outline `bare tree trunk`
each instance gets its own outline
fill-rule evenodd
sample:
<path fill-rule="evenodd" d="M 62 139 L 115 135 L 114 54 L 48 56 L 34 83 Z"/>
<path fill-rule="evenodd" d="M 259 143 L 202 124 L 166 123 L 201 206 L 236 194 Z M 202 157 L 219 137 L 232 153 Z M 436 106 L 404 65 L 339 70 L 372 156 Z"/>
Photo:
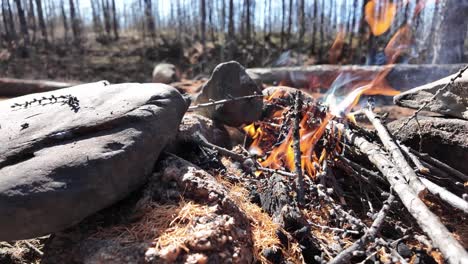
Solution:
<path fill-rule="evenodd" d="M 28 15 L 29 23 L 27 24 L 31 25 L 31 28 L 33 32 L 32 38 L 32 42 L 34 43 L 36 39 L 36 36 L 37 28 L 35 15 L 34 8 L 33 0 L 29 0 L 29 6 Z"/>
<path fill-rule="evenodd" d="M 303 39 L 305 34 L 305 0 L 300 0 L 299 3 L 299 12 L 298 16 L 299 20 L 299 40 L 301 43 Z"/>
<path fill-rule="evenodd" d="M 281 29 L 281 50 L 283 50 L 285 37 L 285 27 L 286 9 L 286 5 L 285 0 L 282 0 L 282 12 Z"/>
<path fill-rule="evenodd" d="M 350 32 L 349 37 L 349 46 L 351 51 L 350 58 L 352 61 L 353 53 L 353 46 L 354 30 L 356 21 L 356 17 L 357 13 L 356 12 L 357 8 L 358 0 L 354 0 L 353 5 L 353 10 L 352 14 L 351 23 L 349 31 Z"/>
<path fill-rule="evenodd" d="M 288 41 L 287 42 L 287 43 L 288 48 L 291 41 L 292 35 L 291 37 L 292 23 L 292 18 L 293 14 L 292 10 L 293 0 L 289 0 L 289 8 L 288 15 L 289 15 L 288 19 L 287 36 Z"/>
<path fill-rule="evenodd" d="M 155 24 L 154 19 L 152 13 L 152 1 L 150 0 L 144 0 L 145 4 L 145 14 L 147 26 L 152 38 L 153 42 L 155 41 L 156 35 L 155 28 Z"/>
<path fill-rule="evenodd" d="M 46 24 L 45 25 L 43 10 L 42 5 L 42 1 L 40 0 L 35 0 L 36 2 L 37 13 L 38 15 L 39 21 L 39 25 L 41 32 L 42 37 L 46 44 L 48 43 L 48 38 Z"/>
<path fill-rule="evenodd" d="M 312 53 L 314 53 L 315 55 L 316 47 L 316 42 L 317 24 L 317 14 L 318 4 L 318 0 L 317 0 L 315 1 L 314 2 L 313 13 L 312 30 L 312 40 L 311 47 Z"/>
<path fill-rule="evenodd" d="M 109 5 L 108 0 L 101 0 L 101 4 L 104 21 L 104 26 L 106 33 L 107 37 L 110 38 L 111 30 L 111 18 L 110 9 Z"/>
<path fill-rule="evenodd" d="M 229 15 L 228 30 L 228 34 L 231 38 L 234 37 L 235 32 L 234 25 L 234 5 L 233 0 L 229 0 Z"/>
<path fill-rule="evenodd" d="M 93 27 L 94 32 L 99 35 L 103 34 L 102 33 L 102 26 L 100 16 L 98 15 L 99 13 L 99 2 L 94 0 L 90 0 L 91 7 L 92 11 Z"/>
<path fill-rule="evenodd" d="M 61 0 L 61 11 L 63 23 L 64 29 L 64 34 L 65 42 L 68 43 L 68 39 L 69 27 L 68 23 L 65 9 L 64 2 L 65 1 Z"/>
<path fill-rule="evenodd" d="M 321 8 L 320 31 L 320 39 L 319 56 L 319 60 L 321 61 L 323 57 L 324 50 L 323 50 L 325 38 L 324 40 L 324 26 L 325 4 L 325 0 L 322 0 L 321 4 Z"/>
<path fill-rule="evenodd" d="M 200 23 L 201 41 L 202 45 L 205 46 L 206 36 L 206 4 L 205 0 L 200 0 L 200 12 L 201 18 Z"/>
<path fill-rule="evenodd" d="M 443 1 L 441 7 L 442 15 L 437 27 L 435 34 L 434 48 L 432 64 L 442 64 L 459 63 L 463 62 L 465 37 L 467 36 L 468 24 L 468 20 L 466 16 L 468 13 L 468 0 L 449 0 Z"/>
<path fill-rule="evenodd" d="M 72 31 L 73 33 L 75 45 L 79 46 L 81 42 L 80 22 L 76 14 L 75 4 L 73 0 L 69 0 L 70 15 Z"/>
<path fill-rule="evenodd" d="M 118 29 L 119 31 L 119 26 L 117 18 L 117 14 L 116 9 L 115 0 L 112 0 L 112 9 L 113 27 L 114 39 L 117 40 L 119 39 L 119 34 Z"/>
<path fill-rule="evenodd" d="M 9 0 L 6 0 L 8 13 L 8 21 L 11 34 L 12 38 L 12 40 L 16 40 L 17 38 L 15 26 L 13 14 L 11 6 Z"/>

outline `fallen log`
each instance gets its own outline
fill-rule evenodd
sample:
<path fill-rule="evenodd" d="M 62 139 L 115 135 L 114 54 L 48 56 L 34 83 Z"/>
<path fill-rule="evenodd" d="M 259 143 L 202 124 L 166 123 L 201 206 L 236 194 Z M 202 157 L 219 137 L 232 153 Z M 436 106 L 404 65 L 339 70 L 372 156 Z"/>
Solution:
<path fill-rule="evenodd" d="M 270 68 L 252 68 L 247 70 L 248 74 L 252 73 L 258 75 L 264 83 L 277 83 L 281 82 L 285 85 L 293 87 L 300 87 L 313 89 L 324 88 L 328 88 L 337 76 L 341 73 L 347 73 L 356 74 L 360 76 L 372 76 L 384 70 L 385 66 L 365 66 L 347 65 L 343 66 L 339 65 L 314 65 L 312 66 L 286 67 Z M 423 65 L 395 64 L 394 67 L 387 77 L 387 80 L 392 87 L 398 87 L 398 89 L 404 91 L 444 77 L 457 72 L 463 65 L 459 64 L 435 65 Z"/>
<path fill-rule="evenodd" d="M 38 93 L 50 91 L 64 88 L 74 86 L 80 84 L 77 82 L 62 82 L 42 80 L 29 80 L 9 78 L 0 78 L 0 97 L 13 97 L 25 95 L 34 93 Z"/>
<path fill-rule="evenodd" d="M 345 129 L 344 134 L 348 142 L 356 147 L 367 156 L 370 161 L 379 169 L 386 178 L 402 202 L 421 228 L 429 237 L 433 243 L 442 253 L 449 263 L 458 264 L 467 263 L 468 259 L 468 255 L 464 248 L 460 244 L 451 234 L 448 230 L 440 221 L 437 216 L 430 211 L 424 203 L 414 192 L 401 173 L 389 158 L 387 154 L 377 145 L 372 143 L 348 129 Z"/>

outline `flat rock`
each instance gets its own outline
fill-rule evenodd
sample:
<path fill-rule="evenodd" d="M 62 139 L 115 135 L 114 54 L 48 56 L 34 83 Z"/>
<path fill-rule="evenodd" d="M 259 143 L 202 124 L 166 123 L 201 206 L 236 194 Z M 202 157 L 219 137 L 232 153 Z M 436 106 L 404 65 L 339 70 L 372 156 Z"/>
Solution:
<path fill-rule="evenodd" d="M 33 94 L 0 102 L 0 188 L 0 215 L 5 216 L 0 218 L 0 240 L 16 240 L 34 237 L 58 231 L 76 224 L 86 217 L 120 200 L 144 183 L 160 153 L 167 143 L 175 136 L 181 119 L 187 108 L 187 103 L 176 89 L 162 84 L 127 84 L 109 85 L 105 82 L 99 82 L 38 94 Z"/>
<path fill-rule="evenodd" d="M 261 94 L 261 90 L 253 80 L 249 76 L 243 67 L 237 62 L 232 61 L 219 64 L 214 70 L 209 80 L 203 86 L 201 91 L 198 95 L 195 104 L 207 103 L 213 100 L 219 100 L 239 97 L 257 94 Z M 256 99 L 241 100 L 211 107 L 200 108 L 198 113 L 227 125 L 236 127 L 245 124 L 250 123 L 259 119 L 261 115 L 262 111 L 263 102 L 261 98 L 254 98 Z"/>
<path fill-rule="evenodd" d="M 433 100 L 432 100 L 424 110 L 435 112 L 448 116 L 466 119 L 468 120 L 468 74 L 466 73 L 462 77 L 457 79 L 449 88 L 443 91 Z M 428 84 L 418 87 L 412 89 L 402 93 L 394 97 L 395 104 L 406 107 L 417 109 L 421 107 L 434 96 L 435 92 L 450 82 L 451 79 L 457 75 L 452 75 L 450 76 Z"/>
<path fill-rule="evenodd" d="M 428 117 L 418 116 L 420 126 L 420 130 L 422 138 L 422 151 L 436 158 L 462 172 L 468 173 L 468 144 L 468 121 L 460 119 L 453 119 L 437 117 Z M 418 151 L 420 138 L 418 132 L 418 125 L 414 119 L 395 136 L 405 144 L 413 148 Z M 387 124 L 390 132 L 394 133 L 408 118 L 403 118 Z"/>

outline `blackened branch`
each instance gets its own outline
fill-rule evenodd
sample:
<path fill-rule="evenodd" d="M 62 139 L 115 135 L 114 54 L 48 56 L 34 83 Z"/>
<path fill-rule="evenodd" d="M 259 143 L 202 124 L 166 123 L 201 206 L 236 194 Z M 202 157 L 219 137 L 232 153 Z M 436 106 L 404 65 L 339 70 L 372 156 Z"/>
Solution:
<path fill-rule="evenodd" d="M 302 170 L 301 158 L 302 156 L 300 148 L 300 131 L 301 111 L 302 107 L 301 92 L 297 91 L 295 94 L 294 115 L 293 122 L 293 141 L 294 159 L 296 178 L 296 191 L 298 203 L 302 206 L 304 203 L 304 178 Z"/>

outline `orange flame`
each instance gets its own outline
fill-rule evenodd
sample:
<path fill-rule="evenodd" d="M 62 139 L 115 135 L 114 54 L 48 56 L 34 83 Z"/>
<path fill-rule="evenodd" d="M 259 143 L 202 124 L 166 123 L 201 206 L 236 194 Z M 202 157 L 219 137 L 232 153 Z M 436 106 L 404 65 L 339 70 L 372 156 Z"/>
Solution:
<path fill-rule="evenodd" d="M 264 134 L 262 129 L 261 127 L 255 128 L 255 124 L 253 123 L 251 124 L 246 126 L 242 129 L 254 140 L 252 143 L 249 148 L 249 152 L 253 154 L 259 155 L 263 155 L 263 151 L 262 150 L 259 146 Z"/>
<path fill-rule="evenodd" d="M 374 36 L 379 36 L 385 33 L 389 29 L 393 22 L 396 12 L 396 4 L 387 0 L 371 0 L 366 4 L 365 9 L 365 18 Z"/>
<path fill-rule="evenodd" d="M 399 56 L 403 53 L 408 50 L 412 42 L 412 32 L 409 26 L 408 25 L 404 25 L 398 30 L 390 40 L 387 45 L 384 51 L 387 58 L 389 58 L 389 62 L 390 64 L 395 63 Z"/>
<path fill-rule="evenodd" d="M 331 64 L 335 64 L 338 62 L 338 58 L 341 56 L 343 48 L 345 42 L 345 38 L 346 34 L 344 28 L 341 26 L 339 31 L 328 53 L 329 53 L 329 63 Z"/>

